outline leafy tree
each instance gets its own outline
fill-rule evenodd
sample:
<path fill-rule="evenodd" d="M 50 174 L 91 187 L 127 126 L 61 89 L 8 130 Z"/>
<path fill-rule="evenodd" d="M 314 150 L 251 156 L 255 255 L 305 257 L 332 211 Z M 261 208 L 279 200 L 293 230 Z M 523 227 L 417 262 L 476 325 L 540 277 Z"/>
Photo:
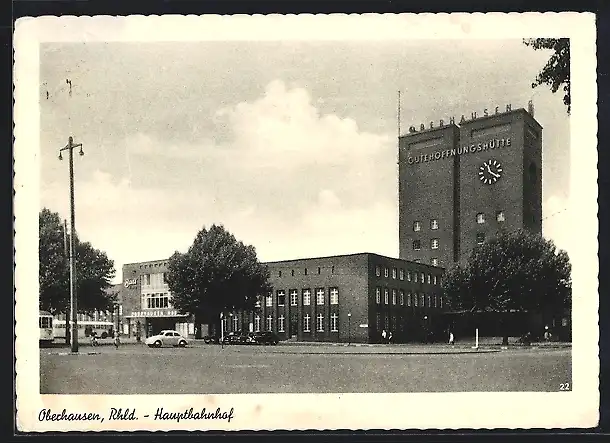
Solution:
<path fill-rule="evenodd" d="M 39 304 L 41 309 L 46 310 L 53 314 L 66 313 L 66 325 L 69 325 L 70 300 L 69 253 L 69 247 L 70 235 L 64 232 L 64 227 L 58 214 L 44 208 L 39 214 Z M 107 256 L 105 252 L 97 250 L 89 242 L 80 242 L 77 237 L 75 241 L 75 266 L 77 285 L 78 310 L 82 313 L 90 313 L 96 310 L 104 310 L 111 309 L 116 300 L 116 296 L 106 291 L 111 285 L 111 281 L 115 274 L 114 263 Z M 66 340 L 69 340 L 69 328 L 66 328 Z"/>
<path fill-rule="evenodd" d="M 567 111 L 569 115 L 571 109 L 570 88 L 570 40 L 567 38 L 537 38 L 535 39 L 524 39 L 523 42 L 526 46 L 531 47 L 535 50 L 545 49 L 554 51 L 553 53 L 532 84 L 532 88 L 545 84 L 549 86 L 554 94 L 562 87 L 564 92 L 564 103 L 567 107 Z"/>
<path fill-rule="evenodd" d="M 253 310 L 259 295 L 267 292 L 271 289 L 268 282 L 269 274 L 267 267 L 258 261 L 255 248 L 239 241 L 222 226 L 212 225 L 208 231 L 204 227 L 197 235 L 193 243 L 185 254 L 174 252 L 168 263 L 167 283 L 172 294 L 172 303 L 182 313 L 195 314 L 196 324 L 209 323 L 214 324 L 220 313 L 236 310 Z"/>
<path fill-rule="evenodd" d="M 571 304 L 571 267 L 568 255 L 565 251 L 557 250 L 553 242 L 545 239 L 541 235 L 519 230 L 510 232 L 503 232 L 473 250 L 467 262 L 456 266 L 448 271 L 443 282 L 443 289 L 449 306 L 452 310 L 477 312 L 486 311 L 504 312 L 515 311 L 538 313 L 545 315 L 558 313 Z M 508 344 L 508 334 L 503 337 L 503 343 Z"/>

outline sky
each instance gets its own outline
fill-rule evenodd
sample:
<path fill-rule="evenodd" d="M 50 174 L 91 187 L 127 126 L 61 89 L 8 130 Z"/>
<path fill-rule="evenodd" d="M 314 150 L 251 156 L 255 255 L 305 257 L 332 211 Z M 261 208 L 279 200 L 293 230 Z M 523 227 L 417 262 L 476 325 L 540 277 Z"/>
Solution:
<path fill-rule="evenodd" d="M 403 131 L 413 125 L 500 107 L 527 108 L 528 99 L 534 101 L 536 118 L 543 127 L 543 234 L 562 248 L 569 242 L 566 215 L 570 186 L 569 119 L 560 93 L 552 94 L 545 85 L 532 90 L 531 83 L 551 53 L 525 47 L 520 39 L 490 40 L 444 40 L 330 41 L 82 42 L 44 43 L 40 45 L 40 207 L 49 208 L 69 220 L 68 161 L 58 161 L 58 149 L 66 145 L 69 135 L 83 145 L 84 157 L 75 156 L 76 227 L 80 238 L 105 251 L 115 263 L 117 283 L 122 280 L 121 268 L 124 263 L 161 259 L 188 248 L 201 228 L 221 223 L 240 240 L 255 246 L 261 262 L 368 251 L 398 257 L 397 92 L 401 91 L 401 124 Z"/>

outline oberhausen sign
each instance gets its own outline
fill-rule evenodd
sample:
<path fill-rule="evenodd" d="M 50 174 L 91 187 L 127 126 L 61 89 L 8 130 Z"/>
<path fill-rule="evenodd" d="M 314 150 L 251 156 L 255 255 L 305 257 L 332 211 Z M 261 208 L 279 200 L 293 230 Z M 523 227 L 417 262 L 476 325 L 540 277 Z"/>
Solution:
<path fill-rule="evenodd" d="M 478 117 L 476 112 L 471 112 L 471 120 L 475 120 L 479 118 L 488 117 L 490 114 L 488 109 L 484 109 L 483 115 L 479 116 Z M 428 128 L 426 126 L 423 122 L 422 124 L 421 122 L 419 131 L 423 131 L 427 129 L 433 129 L 435 127 L 433 121 L 431 121 Z M 462 114 L 459 123 L 461 124 L 467 122 L 466 118 L 464 114 Z M 409 132 L 412 133 L 418 132 L 415 126 L 409 126 Z M 512 105 L 507 103 L 505 112 L 510 112 L 512 109 Z M 455 124 L 455 116 L 449 118 L 449 124 Z M 438 127 L 445 127 L 445 121 L 441 119 L 439 123 Z M 501 114 L 498 105 L 495 108 L 495 115 Z"/>
<path fill-rule="evenodd" d="M 503 138 L 499 139 L 492 139 L 486 142 L 482 143 L 473 144 L 466 146 L 455 148 L 438 151 L 431 153 L 408 157 L 407 161 L 409 165 L 427 162 L 451 157 L 468 153 L 473 153 L 511 146 L 511 138 Z"/>

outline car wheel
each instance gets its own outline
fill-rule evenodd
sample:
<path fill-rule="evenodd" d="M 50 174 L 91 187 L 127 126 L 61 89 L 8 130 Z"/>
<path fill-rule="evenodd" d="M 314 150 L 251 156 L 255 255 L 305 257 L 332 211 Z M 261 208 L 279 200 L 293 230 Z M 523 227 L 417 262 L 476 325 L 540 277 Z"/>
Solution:
<path fill-rule="evenodd" d="M 186 342 L 184 341 L 180 341 L 178 345 L 180 347 L 186 347 Z"/>
<path fill-rule="evenodd" d="M 102 340 L 103 339 L 106 339 L 108 336 L 109 335 L 105 332 L 104 331 L 101 335 Z"/>
<path fill-rule="evenodd" d="M 161 341 L 158 340 L 154 343 L 155 347 L 160 348 L 162 345 Z"/>
<path fill-rule="evenodd" d="M 156 347 L 152 344 L 148 344 L 148 347 L 151 348 Z"/>

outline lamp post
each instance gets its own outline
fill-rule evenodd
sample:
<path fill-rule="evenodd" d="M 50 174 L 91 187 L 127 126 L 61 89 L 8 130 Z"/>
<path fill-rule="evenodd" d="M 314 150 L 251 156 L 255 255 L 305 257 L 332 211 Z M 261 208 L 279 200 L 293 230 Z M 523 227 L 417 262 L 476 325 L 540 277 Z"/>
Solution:
<path fill-rule="evenodd" d="M 225 347 L 224 346 L 224 316 L 222 312 L 220 314 L 220 336 L 221 348 Z"/>
<path fill-rule="evenodd" d="M 347 314 L 348 318 L 348 347 L 351 343 L 351 313 L 349 313 Z"/>
<path fill-rule="evenodd" d="M 78 338 L 77 315 L 77 305 L 76 282 L 74 257 L 75 251 L 75 215 L 74 192 L 73 149 L 80 147 L 79 155 L 83 156 L 82 144 L 74 144 L 72 135 L 70 136 L 67 145 L 59 150 L 59 160 L 63 160 L 61 152 L 67 150 L 69 154 L 69 167 L 70 189 L 70 205 L 71 229 L 69 251 L 70 273 L 70 314 L 72 323 L 71 332 L 71 351 L 75 353 L 78 352 Z"/>

